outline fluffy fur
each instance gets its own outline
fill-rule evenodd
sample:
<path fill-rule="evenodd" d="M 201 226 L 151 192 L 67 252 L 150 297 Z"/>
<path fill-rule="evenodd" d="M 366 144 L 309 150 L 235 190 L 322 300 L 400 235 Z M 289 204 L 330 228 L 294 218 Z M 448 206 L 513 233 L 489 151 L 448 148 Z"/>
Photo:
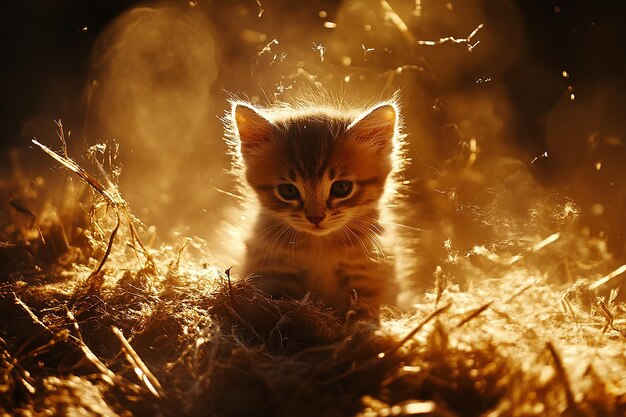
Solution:
<path fill-rule="evenodd" d="M 309 293 L 340 313 L 346 312 L 354 299 L 360 309 L 370 308 L 376 311 L 381 304 L 395 304 L 398 294 L 395 267 L 393 222 L 389 222 L 388 208 L 397 191 L 398 174 L 402 166 L 399 108 L 394 101 L 379 103 L 367 110 L 348 110 L 331 107 L 299 105 L 260 109 L 246 102 L 233 102 L 231 116 L 234 165 L 244 187 L 244 193 L 254 193 L 258 202 L 258 211 L 250 227 L 249 237 L 246 241 L 244 272 L 262 290 L 274 296 L 300 298 Z"/>

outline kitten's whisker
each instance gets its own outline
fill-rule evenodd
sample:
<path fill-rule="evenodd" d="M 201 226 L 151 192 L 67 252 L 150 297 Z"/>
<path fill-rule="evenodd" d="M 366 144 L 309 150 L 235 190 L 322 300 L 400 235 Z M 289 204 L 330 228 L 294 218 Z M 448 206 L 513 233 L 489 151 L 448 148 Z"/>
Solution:
<path fill-rule="evenodd" d="M 374 250 L 377 256 L 377 259 L 378 263 L 381 263 L 381 256 L 382 258 L 382 262 L 386 262 L 386 254 L 381 245 L 380 241 L 376 238 L 371 238 L 370 236 L 370 242 L 371 240 L 373 247 L 374 245 Z"/>
<path fill-rule="evenodd" d="M 275 233 L 270 241 L 266 250 L 268 254 L 269 259 L 271 262 L 275 261 L 274 249 L 277 245 L 279 240 L 286 230 L 286 227 L 282 227 L 277 233 Z"/>
<path fill-rule="evenodd" d="M 382 243 L 380 239 L 383 235 L 383 233 L 377 225 L 370 222 L 366 222 L 359 219 L 357 219 L 352 223 L 356 226 L 365 234 L 370 238 L 376 240 L 378 247 Z"/>
<path fill-rule="evenodd" d="M 344 249 L 348 247 L 348 243 L 346 239 L 345 238 L 343 230 L 342 231 L 343 226 L 338 229 L 339 235 L 342 241 Z"/>
<path fill-rule="evenodd" d="M 291 250 L 291 259 L 292 265 L 295 264 L 294 256 L 295 252 L 295 247 L 297 243 L 297 239 L 298 239 L 300 233 L 299 230 L 298 230 L 294 228 L 293 231 L 293 242 L 290 242 Z"/>
<path fill-rule="evenodd" d="M 382 243 L 381 239 L 383 235 L 383 233 L 376 223 L 370 222 L 356 221 L 355 223 L 362 232 L 371 240 L 373 245 L 381 252 L 385 252 L 382 249 Z"/>
<path fill-rule="evenodd" d="M 278 225 L 280 230 L 278 232 L 274 233 L 272 237 L 267 242 L 265 250 L 263 257 L 263 264 L 265 267 L 265 263 L 267 259 L 268 254 L 269 252 L 270 257 L 270 261 L 272 257 L 272 249 L 277 240 L 287 228 L 288 227 L 280 223 L 276 224 Z"/>
<path fill-rule="evenodd" d="M 273 225 L 280 224 L 280 222 L 276 219 L 272 217 L 265 217 L 258 219 L 255 225 L 255 227 L 259 227 L 264 228 L 269 224 Z"/>
<path fill-rule="evenodd" d="M 266 221 L 265 224 L 259 226 L 262 226 L 260 231 L 258 232 L 266 232 L 271 230 L 278 226 L 281 226 L 281 224 L 282 223 Z"/>
<path fill-rule="evenodd" d="M 355 219 L 355 222 L 357 222 L 361 224 L 365 224 L 374 228 L 376 232 L 376 234 L 381 236 L 384 235 L 384 228 L 380 223 L 377 218 L 374 217 L 370 215 L 366 216 L 365 216 Z"/>
<path fill-rule="evenodd" d="M 346 225 L 342 225 L 340 229 L 345 236 L 346 236 L 350 243 L 350 247 L 352 248 L 353 252 L 353 253 L 356 257 L 357 253 L 356 248 L 352 239 L 348 233 L 347 232 L 348 228 Z"/>
<path fill-rule="evenodd" d="M 283 250 L 287 251 L 286 255 L 290 255 L 291 253 L 290 243 L 294 230 L 293 228 L 289 228 L 288 232 L 287 232 L 281 240 L 277 249 L 277 255 Z M 287 247 L 285 248 L 282 246 L 286 243 Z M 292 259 L 292 265 L 293 263 L 293 257 Z"/>
<path fill-rule="evenodd" d="M 285 249 L 287 253 L 286 255 L 291 259 L 291 264 L 294 265 L 294 244 L 293 240 L 296 232 L 296 229 L 290 227 L 290 232 L 286 235 L 285 240 L 287 246 Z"/>
<path fill-rule="evenodd" d="M 383 248 L 384 246 L 381 239 L 383 235 L 382 231 L 378 228 L 376 224 L 370 223 L 356 222 L 356 226 L 369 238 L 374 250 L 376 253 L 378 262 L 380 263 L 382 254 L 382 260 L 385 261 L 386 259 L 386 253 Z"/>
<path fill-rule="evenodd" d="M 373 248 L 372 249 L 375 253 L 377 258 L 377 262 L 381 264 L 381 254 L 383 257 L 383 262 L 385 258 L 384 250 L 382 250 L 381 243 L 378 237 L 371 229 L 367 228 L 368 224 L 363 224 L 355 223 L 354 225 L 356 229 L 362 233 L 368 238 Z"/>
<path fill-rule="evenodd" d="M 291 232 L 292 228 L 288 226 L 286 226 L 280 233 L 278 237 L 274 246 L 275 249 L 273 259 L 276 261 L 283 247 L 285 240 L 285 239 L 289 234 Z M 272 256 L 271 253 L 270 256 Z"/>
<path fill-rule="evenodd" d="M 384 235 L 384 231 L 382 226 L 377 222 L 373 223 L 369 223 L 369 225 L 375 233 L 376 235 L 380 236 Z"/>
<path fill-rule="evenodd" d="M 270 226 L 262 229 L 265 233 L 255 241 L 258 246 L 265 246 L 265 250 L 262 257 L 261 262 L 262 266 L 265 267 L 268 250 L 275 235 L 274 232 L 284 226 L 279 223 L 275 223 Z"/>
<path fill-rule="evenodd" d="M 381 263 L 381 256 L 382 258 L 382 262 L 386 261 L 385 260 L 385 254 L 377 240 L 368 235 L 368 238 L 373 247 L 372 249 L 376 255 L 377 261 L 379 263 Z"/>
<path fill-rule="evenodd" d="M 368 251 L 367 247 L 361 238 L 361 237 L 356 234 L 352 229 L 348 227 L 348 231 L 350 231 L 355 237 L 360 244 L 364 251 L 365 255 L 369 258 L 370 254 Z"/>
<path fill-rule="evenodd" d="M 259 238 L 259 241 L 262 242 L 266 240 L 265 238 L 271 234 L 272 232 L 281 227 L 283 227 L 283 225 L 279 223 L 276 223 L 270 227 L 262 229 L 262 231 L 266 232 Z"/>

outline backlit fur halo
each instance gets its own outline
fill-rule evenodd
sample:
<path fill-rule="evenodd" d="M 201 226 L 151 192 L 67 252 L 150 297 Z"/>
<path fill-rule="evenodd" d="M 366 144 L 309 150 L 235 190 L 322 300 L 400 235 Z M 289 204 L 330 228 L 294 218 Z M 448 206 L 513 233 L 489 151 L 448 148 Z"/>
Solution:
<path fill-rule="evenodd" d="M 251 195 L 249 186 L 245 180 L 245 168 L 237 126 L 235 122 L 235 107 L 242 105 L 254 110 L 273 124 L 280 124 L 302 116 L 310 116 L 324 118 L 344 119 L 351 126 L 377 108 L 387 105 L 394 107 L 396 118 L 394 128 L 392 157 L 392 170 L 386 182 L 385 191 L 381 199 L 382 207 L 401 196 L 404 183 L 403 172 L 408 162 L 406 155 L 406 136 L 403 132 L 403 122 L 398 91 L 392 97 L 384 100 L 373 100 L 367 106 L 354 106 L 350 103 L 335 97 L 329 97 L 311 93 L 291 102 L 276 102 L 267 107 L 256 105 L 250 100 L 234 97 L 229 98 L 230 107 L 222 119 L 225 127 L 225 138 L 231 157 L 231 167 L 230 172 L 237 179 L 237 191 L 244 199 Z"/>

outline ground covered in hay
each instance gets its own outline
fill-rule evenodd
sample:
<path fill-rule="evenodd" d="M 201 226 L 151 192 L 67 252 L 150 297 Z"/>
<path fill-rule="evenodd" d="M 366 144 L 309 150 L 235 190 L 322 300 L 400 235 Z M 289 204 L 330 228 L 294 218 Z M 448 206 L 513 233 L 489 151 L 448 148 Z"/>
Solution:
<path fill-rule="evenodd" d="M 136 224 L 126 207 L 76 204 L 88 190 L 79 186 L 65 188 L 74 203 L 53 206 L 36 191 L 46 188 L 42 181 L 14 177 L 1 185 L 3 223 L 0 250 L 0 415 L 45 415 L 278 416 L 596 416 L 626 416 L 626 308 L 610 285 L 624 270 L 615 270 L 601 246 L 578 236 L 553 235 L 530 248 L 524 257 L 505 257 L 480 248 L 467 255 L 450 254 L 448 267 L 437 272 L 431 289 L 416 296 L 411 311 L 385 310 L 379 322 L 335 316 L 311 300 L 270 300 L 247 282 L 231 279 L 228 272 L 215 267 L 200 239 L 184 239 L 175 247 L 140 241 Z M 578 261 L 543 269 L 533 268 L 542 259 L 562 259 L 565 252 Z M 592 264 L 608 271 L 604 277 L 588 273 Z M 452 275 L 472 277 L 456 284 Z"/>

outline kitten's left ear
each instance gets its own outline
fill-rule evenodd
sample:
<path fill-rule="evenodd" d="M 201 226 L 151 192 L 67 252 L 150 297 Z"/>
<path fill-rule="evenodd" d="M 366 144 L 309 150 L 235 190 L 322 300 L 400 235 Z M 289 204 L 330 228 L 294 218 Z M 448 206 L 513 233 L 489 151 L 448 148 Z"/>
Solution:
<path fill-rule="evenodd" d="M 348 132 L 355 137 L 356 140 L 371 143 L 380 149 L 391 148 L 393 145 L 393 138 L 395 134 L 398 121 L 398 117 L 396 109 L 392 104 L 383 104 L 376 107 L 352 123 L 348 128 Z"/>
<path fill-rule="evenodd" d="M 241 145 L 242 152 L 245 154 L 260 147 L 270 140 L 272 135 L 273 127 L 270 121 L 260 114 L 258 110 L 248 104 L 238 103 L 233 103 L 232 113 Z"/>

